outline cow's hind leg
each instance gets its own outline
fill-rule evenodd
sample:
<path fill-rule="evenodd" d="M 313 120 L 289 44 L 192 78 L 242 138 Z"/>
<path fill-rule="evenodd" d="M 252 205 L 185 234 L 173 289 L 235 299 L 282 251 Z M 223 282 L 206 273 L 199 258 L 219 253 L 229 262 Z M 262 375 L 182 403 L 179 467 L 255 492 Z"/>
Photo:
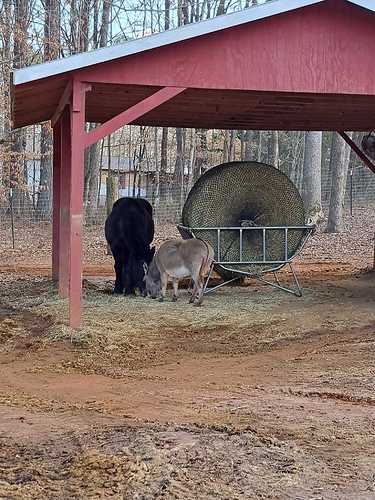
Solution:
<path fill-rule="evenodd" d="M 124 267 L 124 295 L 130 295 L 135 293 L 135 286 L 133 277 L 134 269 L 133 271 L 134 264 L 134 260 L 131 256 L 128 260 L 126 267 Z"/>
<path fill-rule="evenodd" d="M 114 266 L 115 273 L 116 275 L 114 289 L 114 294 L 122 294 L 124 289 L 124 278 L 123 255 L 122 250 L 117 247 L 113 247 L 111 250 L 115 261 Z"/>

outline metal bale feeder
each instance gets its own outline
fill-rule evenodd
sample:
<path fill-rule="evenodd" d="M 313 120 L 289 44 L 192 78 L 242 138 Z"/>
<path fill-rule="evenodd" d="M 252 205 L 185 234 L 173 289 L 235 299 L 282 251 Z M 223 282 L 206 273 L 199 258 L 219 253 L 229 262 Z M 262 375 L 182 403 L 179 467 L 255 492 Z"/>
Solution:
<path fill-rule="evenodd" d="M 292 264 L 294 257 L 299 254 L 316 226 L 306 224 L 302 200 L 298 191 L 290 179 L 278 169 L 266 164 L 253 161 L 225 163 L 214 167 L 201 176 L 191 189 L 182 211 L 182 223 L 177 226 L 183 238 L 198 237 L 210 244 L 215 250 L 215 257 L 205 284 L 205 294 L 229 283 L 251 277 L 297 296 L 302 296 L 302 291 Z M 285 265 L 289 266 L 295 287 L 291 288 L 282 285 L 277 272 Z M 214 270 L 224 280 L 218 286 L 208 287 Z M 274 282 L 264 278 L 268 273 L 272 273 Z"/>

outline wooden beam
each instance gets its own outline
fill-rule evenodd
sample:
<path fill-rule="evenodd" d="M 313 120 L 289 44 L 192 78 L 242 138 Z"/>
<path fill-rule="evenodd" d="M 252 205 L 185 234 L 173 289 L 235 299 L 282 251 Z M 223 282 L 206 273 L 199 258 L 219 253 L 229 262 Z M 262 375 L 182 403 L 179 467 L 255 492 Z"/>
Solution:
<path fill-rule="evenodd" d="M 61 167 L 62 157 L 61 153 L 62 145 L 62 132 L 61 115 L 53 128 L 53 201 L 52 224 L 52 279 L 58 282 L 59 272 L 59 255 L 60 223 L 60 204 L 61 182 Z"/>
<path fill-rule="evenodd" d="M 61 115 L 61 125 L 62 129 L 61 142 L 61 150 L 60 197 L 59 218 L 60 216 L 59 235 L 59 267 L 58 271 L 59 289 L 59 298 L 63 299 L 69 297 L 69 266 L 70 254 L 69 250 L 70 246 L 70 198 L 71 160 L 71 142 L 70 119 L 70 107 L 66 106 Z"/>
<path fill-rule="evenodd" d="M 185 90 L 187 88 L 175 87 L 165 87 L 140 102 L 108 121 L 87 133 L 84 138 L 84 143 L 85 149 L 99 140 L 117 130 L 121 127 L 128 124 L 158 106 L 171 99 Z"/>
<path fill-rule="evenodd" d="M 375 166 L 370 160 L 363 152 L 347 135 L 344 131 L 338 131 L 339 134 L 356 153 L 360 158 L 373 173 L 375 173 Z"/>
<path fill-rule="evenodd" d="M 61 97 L 58 105 L 51 119 L 51 126 L 54 127 L 60 117 L 62 112 L 69 101 L 72 93 L 72 84 L 70 80 L 64 91 Z"/>
<path fill-rule="evenodd" d="M 84 145 L 85 123 L 85 101 L 86 93 L 89 88 L 86 84 L 77 80 L 73 82 L 71 106 L 71 163 L 72 167 L 71 174 L 70 190 L 71 194 L 70 205 L 70 292 L 69 296 L 70 304 L 70 326 L 74 328 L 80 327 L 82 323 L 82 272 L 83 266 L 82 262 L 83 258 L 83 195 L 84 173 Z"/>

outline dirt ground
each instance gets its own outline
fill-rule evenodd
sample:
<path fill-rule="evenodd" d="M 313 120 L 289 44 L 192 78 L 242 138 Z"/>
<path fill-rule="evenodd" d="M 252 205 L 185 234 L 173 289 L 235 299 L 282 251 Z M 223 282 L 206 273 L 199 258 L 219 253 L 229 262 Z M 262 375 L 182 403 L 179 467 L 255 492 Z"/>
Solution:
<path fill-rule="evenodd" d="M 247 278 L 243 286 L 223 287 L 206 295 L 201 309 L 188 304 L 188 293 L 183 282 L 179 301 L 160 303 L 147 298 L 113 296 L 113 265 L 111 256 L 106 255 L 102 234 L 95 229 L 86 229 L 83 290 L 83 328 L 74 330 L 68 327 L 68 302 L 57 298 L 57 284 L 50 279 L 50 227 L 29 228 L 27 235 L 16 232 L 16 250 L 10 250 L 6 230 L 2 230 L 0 277 L 0 499 L 104 499 L 149 500 L 158 498 L 187 500 L 236 499 L 366 500 L 375 498 L 375 273 L 370 271 L 373 264 L 375 213 L 367 211 L 346 218 L 343 234 L 327 235 L 322 224 L 294 264 L 304 294 L 300 298 Z M 160 236 L 160 240 L 174 233 L 173 227 Z M 289 281 L 286 271 L 280 278 Z"/>

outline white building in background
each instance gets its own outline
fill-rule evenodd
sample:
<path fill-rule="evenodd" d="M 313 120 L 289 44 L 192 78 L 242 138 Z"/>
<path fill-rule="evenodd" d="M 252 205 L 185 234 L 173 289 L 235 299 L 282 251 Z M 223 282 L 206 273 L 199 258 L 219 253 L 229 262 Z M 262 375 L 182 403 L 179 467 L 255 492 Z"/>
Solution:
<path fill-rule="evenodd" d="M 119 197 L 133 196 L 147 197 L 151 190 L 155 175 L 155 167 L 153 166 L 144 171 L 134 167 L 134 163 L 132 158 L 119 156 L 110 158 L 110 163 L 108 156 L 103 155 L 101 162 L 100 193 L 99 196 L 100 204 L 104 205 L 106 201 L 106 194 L 107 190 L 106 185 L 107 179 L 109 175 L 117 177 L 118 181 Z"/>

